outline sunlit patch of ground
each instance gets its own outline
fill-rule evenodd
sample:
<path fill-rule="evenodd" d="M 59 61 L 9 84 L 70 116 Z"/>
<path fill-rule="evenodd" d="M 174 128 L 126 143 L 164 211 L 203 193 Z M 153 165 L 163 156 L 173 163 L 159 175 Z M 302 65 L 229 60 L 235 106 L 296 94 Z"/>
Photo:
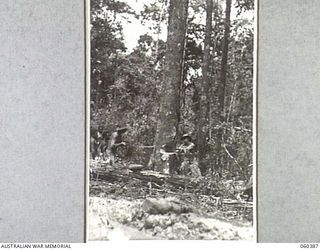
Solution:
<path fill-rule="evenodd" d="M 224 240 L 253 240 L 253 230 L 252 223 L 247 221 L 236 221 L 224 220 L 220 212 L 204 212 L 197 208 L 185 208 L 179 209 L 179 201 L 176 197 L 172 198 L 159 199 L 162 203 L 158 206 L 165 206 L 165 209 L 161 208 L 157 214 L 157 209 L 150 209 L 150 204 L 144 199 L 135 199 L 123 197 L 105 196 L 107 197 L 90 197 L 89 206 L 89 240 L 126 240 L 149 239 L 186 239 L 190 240 L 201 239 Z M 174 202 L 173 206 L 170 204 Z"/>

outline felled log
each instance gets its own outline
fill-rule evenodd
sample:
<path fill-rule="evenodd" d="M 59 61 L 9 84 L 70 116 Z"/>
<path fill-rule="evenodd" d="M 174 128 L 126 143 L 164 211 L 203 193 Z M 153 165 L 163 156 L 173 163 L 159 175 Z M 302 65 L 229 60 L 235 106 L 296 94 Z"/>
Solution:
<path fill-rule="evenodd" d="M 223 181 L 218 178 L 199 177 L 195 177 L 179 175 L 173 175 L 161 173 L 149 170 L 142 170 L 143 168 L 139 165 L 135 164 L 126 168 L 117 168 L 113 167 L 102 170 L 101 168 L 92 168 L 90 171 L 90 175 L 93 180 L 97 180 L 106 181 L 110 183 L 116 182 L 125 183 L 129 183 L 133 180 L 137 180 L 141 181 L 141 185 L 152 190 L 152 185 L 156 185 L 160 190 L 177 192 L 178 190 L 186 192 L 188 190 L 194 193 L 227 198 L 231 198 L 234 200 L 239 200 L 235 192 L 243 192 L 242 187 L 238 190 L 233 187 L 233 185 L 228 185 L 229 181 Z"/>
<path fill-rule="evenodd" d="M 215 187 L 217 182 L 200 177 L 196 178 L 188 176 L 163 174 L 153 171 L 129 171 L 129 169 L 108 169 L 106 170 L 92 169 L 91 174 L 91 178 L 98 179 L 112 182 L 117 181 L 121 181 L 126 182 L 132 179 L 137 179 L 146 183 L 152 182 L 157 184 L 161 186 L 164 184 L 169 184 L 174 186 L 178 188 L 183 188 L 185 189 L 192 188 L 194 189 L 202 185 L 208 186 L 210 181 L 211 186 Z"/>
<path fill-rule="evenodd" d="M 139 171 L 143 170 L 144 166 L 140 164 L 130 164 L 128 168 L 130 169 L 128 170 L 135 171 L 133 172 L 138 171 Z"/>

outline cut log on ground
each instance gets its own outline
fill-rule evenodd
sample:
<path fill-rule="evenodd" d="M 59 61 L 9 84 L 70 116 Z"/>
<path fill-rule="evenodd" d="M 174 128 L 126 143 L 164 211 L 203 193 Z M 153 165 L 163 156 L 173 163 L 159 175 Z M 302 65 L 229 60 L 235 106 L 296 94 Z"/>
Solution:
<path fill-rule="evenodd" d="M 91 179 L 98 179 L 107 181 L 111 182 L 118 181 L 127 182 L 133 179 L 138 179 L 148 185 L 149 182 L 154 183 L 161 186 L 165 184 L 169 184 L 176 188 L 185 189 L 191 189 L 196 190 L 201 189 L 210 189 L 214 191 L 219 190 L 217 181 L 213 179 L 209 179 L 204 177 L 200 177 L 196 178 L 187 176 L 177 175 L 162 174 L 154 171 L 131 171 L 128 169 L 108 169 L 104 170 L 92 169 L 91 174 Z"/>

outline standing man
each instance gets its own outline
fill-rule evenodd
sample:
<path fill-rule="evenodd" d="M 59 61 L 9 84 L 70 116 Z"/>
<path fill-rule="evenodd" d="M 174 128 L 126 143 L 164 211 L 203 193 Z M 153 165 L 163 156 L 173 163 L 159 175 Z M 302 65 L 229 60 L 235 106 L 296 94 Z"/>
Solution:
<path fill-rule="evenodd" d="M 103 151 L 103 146 L 104 148 L 105 144 L 103 136 L 103 126 L 99 125 L 98 128 L 91 128 L 90 133 L 90 144 L 91 158 L 94 160 L 97 156 L 101 156 Z"/>
<path fill-rule="evenodd" d="M 165 144 L 160 148 L 161 159 L 163 164 L 161 171 L 164 173 L 169 174 L 178 174 L 179 172 L 178 165 L 179 167 L 179 160 L 177 154 L 176 146 L 174 142 L 169 142 Z"/>
<path fill-rule="evenodd" d="M 196 157 L 195 146 L 190 135 L 188 134 L 184 134 L 181 139 L 182 140 L 182 144 L 178 147 L 178 152 L 182 162 L 180 168 L 180 173 L 184 175 L 190 175 L 196 177 L 202 176 L 201 175 L 201 174 Z"/>
<path fill-rule="evenodd" d="M 113 166 L 115 161 L 115 156 L 117 148 L 122 145 L 126 145 L 124 141 L 123 143 L 122 136 L 126 131 L 127 133 L 127 128 L 117 128 L 115 132 L 112 133 L 108 142 L 108 143 L 105 154 L 106 154 L 106 160 L 110 166 Z"/>

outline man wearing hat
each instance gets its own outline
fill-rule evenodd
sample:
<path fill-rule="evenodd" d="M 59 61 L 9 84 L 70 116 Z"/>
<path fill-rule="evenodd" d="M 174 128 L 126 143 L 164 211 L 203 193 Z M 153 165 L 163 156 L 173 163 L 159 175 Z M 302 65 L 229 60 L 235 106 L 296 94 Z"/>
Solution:
<path fill-rule="evenodd" d="M 181 159 L 182 162 L 180 168 L 180 173 L 184 175 L 189 175 L 197 177 L 202 175 L 201 174 L 196 158 L 195 145 L 192 141 L 192 137 L 188 134 L 185 134 L 181 137 L 182 143 L 178 148 L 179 155 Z"/>

